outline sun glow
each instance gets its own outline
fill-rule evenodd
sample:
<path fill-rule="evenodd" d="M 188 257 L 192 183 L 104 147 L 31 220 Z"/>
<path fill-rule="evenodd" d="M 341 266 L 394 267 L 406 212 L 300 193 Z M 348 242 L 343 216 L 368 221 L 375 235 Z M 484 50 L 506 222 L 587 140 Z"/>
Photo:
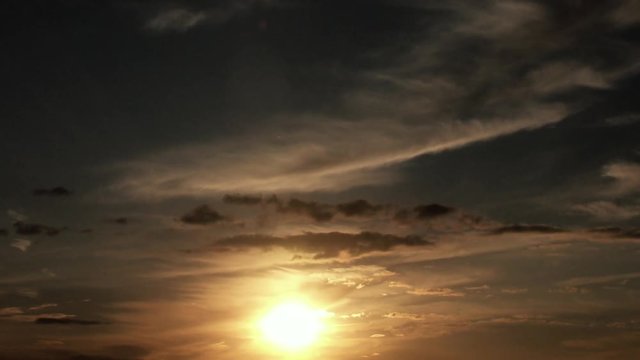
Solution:
<path fill-rule="evenodd" d="M 296 302 L 289 302 L 278 305 L 269 311 L 260 322 L 260 329 L 265 339 L 269 342 L 287 351 L 299 351 L 311 345 L 318 340 L 319 336 L 325 328 L 324 319 L 328 313 L 322 310 L 312 308 L 302 303 Z"/>

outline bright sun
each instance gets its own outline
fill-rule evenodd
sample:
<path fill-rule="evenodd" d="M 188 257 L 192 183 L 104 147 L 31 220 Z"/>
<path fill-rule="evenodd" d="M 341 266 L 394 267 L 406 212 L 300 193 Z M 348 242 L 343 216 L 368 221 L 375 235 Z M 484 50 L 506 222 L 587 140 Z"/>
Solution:
<path fill-rule="evenodd" d="M 270 342 L 288 351 L 298 351 L 303 349 L 314 343 L 324 329 L 324 318 L 328 315 L 325 311 L 312 308 L 302 303 L 296 302 L 287 302 L 279 305 L 270 310 L 260 322 L 260 328 L 265 339 Z"/>

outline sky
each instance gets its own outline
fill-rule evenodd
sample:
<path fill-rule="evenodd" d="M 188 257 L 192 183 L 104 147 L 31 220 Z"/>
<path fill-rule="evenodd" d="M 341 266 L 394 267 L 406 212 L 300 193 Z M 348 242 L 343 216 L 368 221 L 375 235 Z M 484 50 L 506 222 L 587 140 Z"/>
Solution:
<path fill-rule="evenodd" d="M 640 359 L 640 11 L 640 0 L 526 0 L 275 0 L 157 1 L 11 0 L 1 2 L 0 120 L 0 360 L 363 359 Z M 323 312 L 324 332 L 304 351 L 289 352 L 268 342 L 258 326 L 269 310 L 293 300 Z"/>

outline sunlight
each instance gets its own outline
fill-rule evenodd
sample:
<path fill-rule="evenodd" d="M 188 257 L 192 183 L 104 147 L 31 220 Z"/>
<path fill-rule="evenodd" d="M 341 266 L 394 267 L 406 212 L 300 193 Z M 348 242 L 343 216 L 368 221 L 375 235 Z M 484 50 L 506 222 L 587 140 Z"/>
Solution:
<path fill-rule="evenodd" d="M 324 320 L 328 313 L 322 310 L 312 308 L 305 304 L 297 302 L 287 302 L 279 305 L 270 310 L 262 319 L 259 325 L 263 336 L 267 341 L 276 346 L 287 351 L 299 351 L 311 345 L 318 340 L 319 336 L 325 327 Z"/>

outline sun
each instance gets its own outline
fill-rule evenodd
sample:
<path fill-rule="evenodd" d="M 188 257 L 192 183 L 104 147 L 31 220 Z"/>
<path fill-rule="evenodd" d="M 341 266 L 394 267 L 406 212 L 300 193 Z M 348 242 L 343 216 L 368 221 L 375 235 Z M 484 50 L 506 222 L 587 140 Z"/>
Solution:
<path fill-rule="evenodd" d="M 327 312 L 322 310 L 312 308 L 303 303 L 297 302 L 287 302 L 279 305 L 270 310 L 260 321 L 259 326 L 265 340 L 287 351 L 299 351 L 308 347 L 318 340 L 325 327 L 324 320 L 327 316 Z"/>

